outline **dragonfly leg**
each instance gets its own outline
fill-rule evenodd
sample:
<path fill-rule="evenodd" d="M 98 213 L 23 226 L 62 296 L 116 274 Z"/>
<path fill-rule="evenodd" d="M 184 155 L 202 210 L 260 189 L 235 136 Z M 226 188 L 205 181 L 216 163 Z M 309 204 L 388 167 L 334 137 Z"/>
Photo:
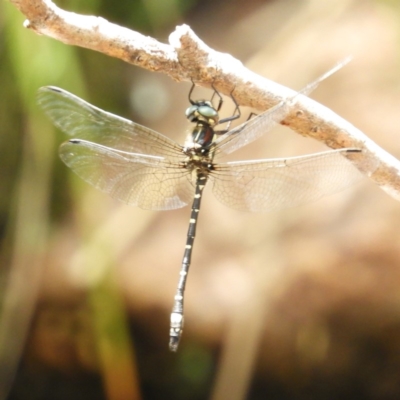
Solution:
<path fill-rule="evenodd" d="M 215 94 L 218 98 L 218 104 L 216 108 L 217 113 L 218 112 L 220 111 L 223 104 L 223 98 L 222 96 L 216 88 L 215 87 L 213 82 L 211 85 L 211 86 L 214 92 L 210 100 L 212 103 L 214 99 Z"/>
<path fill-rule="evenodd" d="M 248 117 L 246 121 L 246 122 L 253 118 L 254 117 L 258 115 L 257 113 L 253 112 L 251 112 Z"/>
<path fill-rule="evenodd" d="M 230 95 L 231 99 L 235 106 L 233 113 L 230 117 L 222 118 L 224 119 L 219 120 L 218 124 L 221 124 L 228 123 L 226 127 L 222 130 L 216 131 L 216 133 L 221 134 L 223 134 L 229 131 L 231 122 L 236 119 L 240 118 L 241 114 L 240 110 L 239 105 L 233 95 L 235 88 L 231 91 Z M 213 97 L 216 93 L 220 99 L 218 104 L 217 111 L 220 111 L 221 105 L 222 107 L 223 100 L 221 95 L 214 86 L 212 83 L 212 87 L 214 91 Z"/>
<path fill-rule="evenodd" d="M 188 99 L 190 103 L 190 104 L 194 105 L 195 103 L 195 101 L 191 98 L 193 91 L 195 87 L 195 84 L 193 80 L 191 78 L 192 85 L 188 95 Z"/>

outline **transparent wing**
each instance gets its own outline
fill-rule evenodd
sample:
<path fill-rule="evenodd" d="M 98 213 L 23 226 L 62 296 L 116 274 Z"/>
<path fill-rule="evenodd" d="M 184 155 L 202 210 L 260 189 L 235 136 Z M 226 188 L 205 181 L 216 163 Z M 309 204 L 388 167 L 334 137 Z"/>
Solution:
<path fill-rule="evenodd" d="M 223 153 L 228 154 L 242 147 L 264 135 L 287 116 L 292 108 L 293 101 L 300 95 L 307 95 L 317 88 L 319 83 L 340 69 L 349 62 L 351 58 L 347 57 L 315 80 L 306 86 L 293 96 L 283 100 L 265 112 L 256 116 L 221 136 L 217 139 L 214 143 L 216 153 Z"/>
<path fill-rule="evenodd" d="M 268 132 L 270 130 L 278 123 L 283 120 L 290 110 L 290 102 L 285 100 L 279 103 L 265 112 L 255 116 L 248 121 L 231 130 L 217 139 L 214 143 L 216 154 L 222 153 L 228 154 L 240 148 L 257 139 Z"/>
<path fill-rule="evenodd" d="M 341 149 L 303 156 L 281 159 L 273 159 L 256 161 L 234 162 L 222 164 L 215 164 L 215 169 L 210 176 L 213 181 L 213 191 L 215 195 L 222 203 L 236 210 L 258 212 L 276 210 L 294 206 L 313 201 L 323 196 L 343 190 L 356 181 L 361 179 L 362 175 L 344 155 L 360 151 L 355 149 Z"/>
<path fill-rule="evenodd" d="M 78 176 L 97 188 L 108 193 L 113 197 L 125 203 L 138 206 L 144 209 L 165 210 L 180 208 L 192 201 L 194 193 L 190 172 L 162 157 L 138 154 L 120 151 L 90 142 L 79 140 L 72 140 L 61 145 L 60 150 L 60 157 Z"/>
<path fill-rule="evenodd" d="M 38 103 L 53 122 L 58 127 L 67 134 L 73 137 L 90 141 L 109 147 L 124 151 L 145 154 L 168 157 L 173 157 L 181 152 L 181 146 L 172 140 L 150 129 L 118 116 L 104 111 L 90 104 L 76 96 L 62 89 L 54 87 L 43 87 L 38 90 L 37 97 Z"/>

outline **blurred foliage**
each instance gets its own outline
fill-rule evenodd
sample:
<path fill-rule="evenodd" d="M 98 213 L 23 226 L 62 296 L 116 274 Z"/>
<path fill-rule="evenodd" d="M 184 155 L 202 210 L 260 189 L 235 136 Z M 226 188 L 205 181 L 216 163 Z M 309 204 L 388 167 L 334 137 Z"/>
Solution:
<path fill-rule="evenodd" d="M 80 182 L 70 176 L 57 160 L 55 138 L 60 139 L 39 111 L 35 101 L 36 90 L 43 85 L 55 85 L 68 88 L 86 99 L 89 87 L 93 97 L 103 98 L 103 107 L 118 108 L 118 103 L 127 105 L 123 95 L 124 86 L 120 79 L 126 68 L 121 62 L 90 51 L 70 47 L 51 39 L 38 36 L 22 27 L 23 17 L 9 2 L 0 4 L 1 50 L 0 78 L 2 89 L 0 100 L 0 155 L 2 175 L 0 182 L 0 208 L 1 270 L 3 311 L 1 315 L 0 355 L 3 366 L 0 375 L 0 395 L 3 399 L 12 381 L 25 337 L 23 328 L 16 336 L 15 346 L 7 347 L 11 332 L 16 325 L 28 327 L 31 321 L 36 328 L 30 333 L 26 352 L 9 399 L 38 398 L 58 399 L 62 392 L 70 393 L 68 398 L 99 398 L 99 381 L 93 380 L 91 374 L 100 368 L 106 397 L 112 399 L 139 398 L 134 360 L 126 323 L 126 314 L 113 277 L 112 260 L 106 261 L 107 255 L 101 261 L 108 272 L 94 285 L 89 297 L 82 303 L 78 295 L 78 303 L 87 304 L 91 311 L 83 320 L 84 325 L 91 321 L 99 361 L 94 361 L 93 355 L 83 356 L 88 350 L 74 344 L 79 331 L 72 330 L 62 336 L 66 320 L 62 312 L 63 306 L 51 306 L 56 319 L 42 319 L 47 307 L 37 301 L 40 289 L 40 275 L 44 273 L 43 254 L 47 252 L 51 233 L 71 215 L 71 207 L 76 204 L 75 211 L 78 220 L 85 220 L 84 211 L 79 210 Z M 177 22 L 184 10 L 190 8 L 191 1 L 172 1 L 158 2 L 144 1 L 107 3 L 103 1 L 64 1 L 57 3 L 61 7 L 78 13 L 98 15 L 126 26 L 132 26 L 146 33 L 159 32 Z M 33 271 L 30 291 L 20 297 L 20 305 L 26 309 L 16 318 L 9 314 L 6 306 L 12 294 L 24 289 L 15 281 L 20 280 L 30 267 Z M 61 352 L 58 360 L 49 352 L 49 359 L 40 350 L 42 345 L 59 348 L 68 344 L 70 356 L 77 354 L 69 361 L 64 360 Z M 35 342 L 35 332 L 41 325 L 48 330 L 51 323 L 53 334 L 41 345 L 40 332 Z M 41 387 L 31 379 L 36 368 L 39 379 L 49 380 L 50 387 Z M 81 222 L 79 237 L 83 244 L 89 230 Z M 98 256 L 86 261 L 85 267 L 89 270 Z M 73 320 L 81 313 L 72 311 Z M 29 258 L 18 256 L 30 252 Z M 82 362 L 90 367 L 82 370 Z M 63 377 L 65 372 L 72 377 Z M 29 302 L 33 307 L 25 307 Z M 32 319 L 32 311 L 37 316 Z"/>
<path fill-rule="evenodd" d="M 22 288 L 12 280 L 15 274 L 23 275 L 27 268 L 37 268 L 35 279 L 31 280 L 32 288 L 37 285 L 28 296 L 21 296 L 21 304 L 24 300 L 34 304 L 38 295 L 40 276 L 43 270 L 43 257 L 54 222 L 63 220 L 69 213 L 70 202 L 65 202 L 71 192 L 64 168 L 52 168 L 56 155 L 54 132 L 44 120 L 35 103 L 35 93 L 38 87 L 50 84 L 69 87 L 73 91 L 82 95 L 86 92 L 86 82 L 96 88 L 100 80 L 109 81 L 111 86 L 117 86 L 120 69 L 116 60 L 110 61 L 97 54 L 86 55 L 86 51 L 80 51 L 48 38 L 38 36 L 22 28 L 23 17 L 11 4 L 3 2 L 1 16 L 2 35 L 4 39 L 1 43 L 2 61 L 0 68 L 0 79 L 2 83 L 0 143 L 0 153 L 2 176 L 0 183 L 0 234 L 2 239 L 2 276 L 6 278 L 8 270 L 9 281 L 3 281 L 3 305 L 9 303 L 10 290 L 17 291 Z M 94 286 L 90 300 L 94 313 L 96 346 L 100 355 L 106 391 L 109 398 L 137 398 L 138 388 L 134 386 L 134 364 L 130 354 L 130 347 L 127 335 L 125 315 L 111 275 L 107 274 L 103 281 Z M 115 19 L 124 16 L 121 22 L 130 25 L 135 23 L 143 29 L 151 30 L 149 12 L 154 14 L 153 22 L 163 25 L 170 21 L 172 13 L 157 14 L 153 4 L 147 11 L 142 2 L 117 2 L 106 12 L 108 5 L 99 1 L 81 2 L 71 1 L 59 5 L 77 12 L 101 14 L 106 18 Z M 7 380 L 11 380 L 17 361 L 5 346 L 15 322 L 3 306 L 2 321 L 3 339 L 0 350 L 3 365 L 8 359 L 8 366 L 1 371 L 1 396 L 7 391 Z M 20 384 L 24 388 L 27 382 L 21 378 L 27 370 L 23 367 L 12 396 L 20 396 Z M 23 326 L 29 324 L 31 309 L 27 308 L 18 318 Z M 14 357 L 19 357 L 24 336 L 23 331 L 17 337 L 20 342 L 14 346 Z M 172 11 L 177 4 L 165 2 Z M 101 62 L 106 63 L 101 70 L 95 67 Z M 29 259 L 18 256 L 30 252 Z M 121 379 L 128 383 L 121 386 Z"/>

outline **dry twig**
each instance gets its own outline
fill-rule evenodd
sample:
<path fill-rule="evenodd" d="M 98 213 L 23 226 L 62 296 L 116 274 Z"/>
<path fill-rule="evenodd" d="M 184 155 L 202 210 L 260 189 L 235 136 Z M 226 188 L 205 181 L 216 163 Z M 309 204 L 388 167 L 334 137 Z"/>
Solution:
<path fill-rule="evenodd" d="M 245 68 L 241 62 L 226 54 L 214 51 L 201 41 L 187 25 L 179 26 L 170 36 L 168 45 L 134 31 L 113 24 L 100 17 L 84 16 L 62 10 L 49 0 L 10 0 L 28 19 L 24 25 L 39 34 L 43 34 L 71 45 L 75 45 L 98 51 L 152 71 L 163 72 L 178 81 L 192 80 L 200 85 L 209 87 L 211 82 L 223 94 L 229 94 L 235 87 L 235 98 L 240 105 L 250 106 L 260 110 L 265 110 L 277 103 L 295 94 L 292 90 L 261 77 Z M 351 159 L 359 170 L 368 176 L 394 198 L 400 200 L 400 162 L 382 149 L 356 128 L 327 108 L 304 96 L 299 96 L 291 111 L 282 123 L 302 135 L 312 137 L 335 149 L 347 147 L 361 148 L 363 152 Z"/>

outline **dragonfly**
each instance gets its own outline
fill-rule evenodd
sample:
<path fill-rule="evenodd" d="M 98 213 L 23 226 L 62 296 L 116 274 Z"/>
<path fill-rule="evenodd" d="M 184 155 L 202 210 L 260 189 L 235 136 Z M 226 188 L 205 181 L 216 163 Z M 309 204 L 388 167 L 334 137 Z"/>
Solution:
<path fill-rule="evenodd" d="M 151 210 L 173 210 L 192 204 L 186 242 L 178 284 L 171 313 L 169 347 L 171 351 L 177 351 L 182 334 L 184 321 L 184 292 L 192 254 L 203 190 L 208 180 L 213 184 L 212 190 L 218 200 L 229 207 L 240 211 L 263 212 L 296 206 L 345 189 L 361 176 L 346 156 L 362 151 L 356 148 L 347 148 L 294 157 L 226 162 L 217 162 L 219 156 L 228 154 L 257 139 L 266 133 L 289 113 L 297 96 L 307 94 L 329 75 L 337 70 L 336 66 L 292 97 L 284 100 L 263 113 L 256 115 L 234 128 L 217 130 L 216 127 L 229 124 L 240 116 L 240 110 L 233 96 L 230 95 L 237 108 L 231 117 L 220 119 L 219 114 L 223 100 L 217 90 L 218 105 L 214 106 L 212 100 L 191 100 L 194 83 L 189 94 L 190 105 L 186 112 L 186 117 L 194 126 L 183 145 L 149 128 L 98 108 L 62 89 L 50 86 L 39 88 L 38 93 L 38 103 L 56 126 L 73 138 L 60 145 L 59 154 L 63 162 L 88 183 L 127 204 Z"/>

